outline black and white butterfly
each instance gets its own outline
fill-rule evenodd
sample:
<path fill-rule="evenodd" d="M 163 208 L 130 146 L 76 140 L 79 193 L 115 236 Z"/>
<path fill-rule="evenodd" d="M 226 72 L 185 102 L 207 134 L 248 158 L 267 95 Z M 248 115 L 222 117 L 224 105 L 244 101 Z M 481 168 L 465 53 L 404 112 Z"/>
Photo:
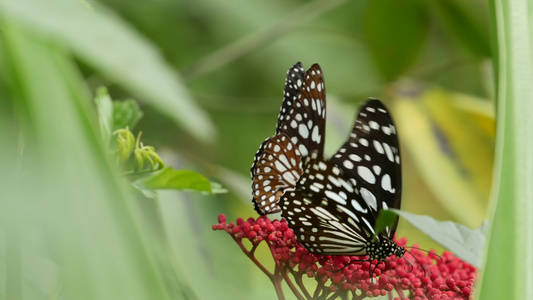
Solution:
<path fill-rule="evenodd" d="M 320 66 L 316 64 L 306 71 L 299 61 L 289 69 L 287 73 L 284 91 L 284 98 L 278 118 L 275 135 L 266 139 L 261 145 L 254 158 L 254 162 L 251 168 L 253 202 L 255 210 L 261 215 L 280 212 L 279 199 L 286 189 L 294 186 L 302 173 L 302 163 L 301 159 L 313 152 L 323 155 L 325 135 L 325 128 L 326 106 L 324 78 Z"/>
<path fill-rule="evenodd" d="M 327 160 L 319 153 L 313 153 L 303 160 L 303 172 L 294 188 L 286 190 L 280 201 L 282 217 L 286 219 L 296 238 L 309 252 L 324 255 L 350 255 L 363 256 L 368 255 L 370 260 L 376 259 L 380 261 L 394 254 L 401 258 L 405 252 L 404 248 L 399 246 L 392 240 L 395 232 L 398 218 L 392 227 L 388 227 L 382 232 L 375 232 L 374 228 L 380 210 L 390 208 L 399 209 L 401 204 L 401 169 L 400 154 L 396 128 L 388 111 L 378 99 L 370 99 L 361 108 L 350 137 L 331 159 Z"/>

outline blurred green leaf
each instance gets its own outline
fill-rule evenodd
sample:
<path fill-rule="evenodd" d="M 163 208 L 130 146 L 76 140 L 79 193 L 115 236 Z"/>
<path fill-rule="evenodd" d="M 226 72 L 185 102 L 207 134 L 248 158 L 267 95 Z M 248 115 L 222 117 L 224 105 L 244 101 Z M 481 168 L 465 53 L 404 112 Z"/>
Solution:
<path fill-rule="evenodd" d="M 175 121 L 191 134 L 206 141 L 211 140 L 215 135 L 214 127 L 206 114 L 196 105 L 183 84 L 178 74 L 167 65 L 156 48 L 116 15 L 103 7 L 94 3 L 90 8 L 77 1 L 47 0 L 26 0 L 10 1 L 2 0 L 0 4 L 0 10 L 18 22 L 54 39 L 68 46 L 78 56 L 95 68 L 133 93 L 138 94 L 145 101 Z"/>
<path fill-rule="evenodd" d="M 411 155 L 420 173 L 445 208 L 460 222 L 472 227 L 477 226 L 485 219 L 485 209 L 491 185 L 493 147 L 494 143 L 492 134 L 486 131 L 484 123 L 480 124 L 471 114 L 455 106 L 456 101 L 463 100 L 467 97 L 437 89 L 431 89 L 422 93 L 418 94 L 416 98 L 405 97 L 395 102 L 395 119 L 401 133 L 402 142 Z"/>
<path fill-rule="evenodd" d="M 490 57 L 491 53 L 488 32 L 484 29 L 485 25 L 480 24 L 479 17 L 480 11 L 469 11 L 464 7 L 465 3 L 461 1 L 448 0 L 446 1 L 430 1 L 428 3 L 436 8 L 437 15 L 438 19 L 450 33 L 451 37 L 456 39 L 474 54 L 480 57 Z"/>
<path fill-rule="evenodd" d="M 368 47 L 374 58 L 375 63 L 385 78 L 389 80 L 396 78 L 408 69 L 417 58 L 426 37 L 428 28 L 427 15 L 423 1 L 417 0 L 407 0 L 401 1 L 387 0 L 368 1 L 365 23 L 365 38 L 368 43 Z"/>
<path fill-rule="evenodd" d="M 116 101 L 112 100 L 106 87 L 100 87 L 96 93 L 95 101 L 98 113 L 100 128 L 105 142 L 110 141 L 111 134 L 115 133 L 118 130 L 123 130 L 126 128 L 132 129 L 141 118 L 142 118 L 143 114 L 138 105 L 134 100 Z"/>
<path fill-rule="evenodd" d="M 448 92 L 444 90 L 433 89 L 426 92 L 420 99 L 426 112 L 430 117 L 443 154 L 456 161 L 457 168 L 460 173 L 479 195 L 478 202 L 485 207 L 490 194 L 492 179 L 492 167 L 494 152 L 494 133 L 495 123 L 494 118 L 486 115 L 482 116 L 472 111 L 466 111 L 462 109 L 466 104 L 484 100 L 490 108 L 491 102 L 486 99 L 471 100 L 475 97 L 457 93 Z"/>
<path fill-rule="evenodd" d="M 142 184 L 148 188 L 153 189 L 167 189 L 186 190 L 202 192 L 210 192 L 212 191 L 210 182 L 200 174 L 189 170 L 176 170 L 170 167 L 167 167 L 145 179 L 143 179 Z"/>
<path fill-rule="evenodd" d="M 2 11 L 3 48 L 0 54 L 11 66 L 1 70 L 4 78 L 11 78 L 10 96 L 3 100 L 11 103 L 16 122 L 0 130 L 1 140 L 12 135 L 6 132 L 16 129 L 25 146 L 22 156 L 12 156 L 19 144 L 10 143 L 0 148 L 0 160 L 5 172 L 0 172 L 0 184 L 2 211 L 0 223 L 6 228 L 7 245 L 12 244 L 11 237 L 17 237 L 20 242 L 20 260 L 10 256 L 5 260 L 14 262 L 5 271 L 8 284 L 5 299 L 16 299 L 17 289 L 23 289 L 21 294 L 30 298 L 44 298 L 42 294 L 36 295 L 33 290 L 42 289 L 44 294 L 57 294 L 57 287 L 61 288 L 61 297 L 67 299 L 168 299 L 174 288 L 162 279 L 161 269 L 155 265 L 154 249 L 147 243 L 149 236 L 139 222 L 137 206 L 128 197 L 101 141 L 96 118 L 90 105 L 92 101 L 70 57 L 62 46 L 21 27 Z M 43 268 L 42 272 L 29 272 L 36 269 L 28 260 Z M 16 285 L 17 277 L 22 285 Z"/>
<path fill-rule="evenodd" d="M 485 221 L 479 229 L 472 229 L 460 224 L 449 221 L 438 221 L 429 216 L 418 215 L 407 212 L 393 209 L 386 211 L 380 212 L 380 218 L 383 213 L 386 215 L 392 214 L 395 218 L 397 214 L 438 243 L 453 253 L 453 254 L 477 268 L 481 268 L 481 258 L 483 254 L 483 250 L 486 245 L 486 234 L 488 230 L 488 222 Z"/>
<path fill-rule="evenodd" d="M 210 183 L 211 187 L 211 193 L 216 194 L 221 194 L 226 193 L 229 191 L 223 187 L 220 183 L 211 181 Z"/>
<path fill-rule="evenodd" d="M 129 129 L 133 129 L 137 123 L 142 117 L 143 113 L 140 108 L 136 101 L 132 100 L 126 100 L 122 101 L 113 101 L 113 130 L 115 130 L 128 127 Z"/>

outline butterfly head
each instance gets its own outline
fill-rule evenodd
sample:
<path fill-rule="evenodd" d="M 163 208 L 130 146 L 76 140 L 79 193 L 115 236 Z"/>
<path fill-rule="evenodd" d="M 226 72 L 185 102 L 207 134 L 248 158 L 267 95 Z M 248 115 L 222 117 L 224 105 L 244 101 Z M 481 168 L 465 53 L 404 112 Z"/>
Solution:
<path fill-rule="evenodd" d="M 371 241 L 367 242 L 366 247 L 366 251 L 370 258 L 371 259 L 377 259 L 379 262 L 393 255 L 399 258 L 403 257 L 406 251 L 404 248 L 396 244 L 395 242 L 388 238 L 383 238 L 378 241 Z"/>

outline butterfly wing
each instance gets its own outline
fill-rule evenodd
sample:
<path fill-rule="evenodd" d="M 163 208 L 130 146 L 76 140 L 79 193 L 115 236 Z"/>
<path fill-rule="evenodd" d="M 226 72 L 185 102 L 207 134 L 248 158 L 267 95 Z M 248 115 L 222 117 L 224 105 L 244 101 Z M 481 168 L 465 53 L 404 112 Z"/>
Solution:
<path fill-rule="evenodd" d="M 372 239 L 374 232 L 372 221 L 373 214 L 370 208 L 362 199 L 357 188 L 345 175 L 342 169 L 334 163 L 326 160 L 315 152 L 309 157 L 305 158 L 303 166 L 303 172 L 294 189 L 288 189 L 281 198 L 280 203 L 282 210 L 282 217 L 286 219 L 290 228 L 294 231 L 296 238 L 309 252 L 324 255 L 366 255 L 365 244 Z"/>
<path fill-rule="evenodd" d="M 285 133 L 298 148 L 302 156 L 306 156 L 315 150 L 319 155 L 323 154 L 325 135 L 325 124 L 326 110 L 325 87 L 324 79 L 322 71 L 318 64 L 314 64 L 305 73 L 302 85 L 300 86 L 298 96 L 291 108 L 281 121 L 279 125 L 280 132 Z"/>
<path fill-rule="evenodd" d="M 278 204 L 280 197 L 285 189 L 289 187 L 293 187 L 300 176 L 302 171 L 301 166 L 301 162 L 299 153 L 295 146 L 285 134 L 279 134 L 265 140 L 262 144 L 255 157 L 254 165 L 252 167 L 252 184 L 254 209 L 262 215 L 281 211 Z"/>
<path fill-rule="evenodd" d="M 286 188 L 293 187 L 302 171 L 301 167 L 300 158 L 307 156 L 310 151 L 316 151 L 321 154 L 323 153 L 325 133 L 325 88 L 323 75 L 319 65 L 315 64 L 304 73 L 302 65 L 298 62 L 288 71 L 284 91 L 284 101 L 278 119 L 276 136 L 266 139 L 257 152 L 251 169 L 253 202 L 255 210 L 262 215 L 279 211 L 278 200 Z M 282 149 L 279 151 L 272 151 L 275 149 Z"/>
<path fill-rule="evenodd" d="M 287 115 L 290 111 L 294 103 L 298 98 L 300 87 L 303 85 L 305 73 L 305 70 L 301 62 L 297 62 L 288 70 L 285 82 L 284 93 L 284 99 L 278 117 L 277 125 L 276 130 L 276 135 L 282 132 L 281 128 L 284 120 Z"/>
<path fill-rule="evenodd" d="M 330 160 L 342 168 L 347 177 L 354 181 L 358 187 L 361 197 L 374 211 L 375 218 L 371 221 L 373 226 L 379 210 L 390 208 L 399 209 L 401 204 L 401 194 L 402 182 L 399 144 L 395 125 L 390 114 L 385 106 L 378 99 L 371 99 L 362 106 L 359 112 L 350 137 Z M 398 220 L 397 218 L 394 225 L 386 230 L 386 236 L 392 238 L 395 232 Z"/>

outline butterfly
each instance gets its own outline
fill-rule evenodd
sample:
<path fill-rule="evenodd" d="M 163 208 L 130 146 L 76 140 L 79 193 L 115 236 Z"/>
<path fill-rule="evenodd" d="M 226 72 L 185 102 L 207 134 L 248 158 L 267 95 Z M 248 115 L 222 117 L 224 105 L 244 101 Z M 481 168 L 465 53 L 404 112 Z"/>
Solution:
<path fill-rule="evenodd" d="M 361 108 L 352 131 L 348 139 L 329 161 L 316 152 L 303 159 L 302 166 L 303 172 L 295 186 L 285 191 L 280 201 L 282 216 L 294 232 L 296 239 L 311 253 L 323 255 L 342 255 L 369 256 L 369 260 L 376 259 L 380 262 L 393 254 L 402 258 L 406 250 L 396 244 L 393 240 L 398 220 L 381 232 L 375 232 L 374 228 L 380 210 L 390 208 L 399 209 L 401 204 L 401 166 L 399 145 L 395 125 L 386 107 L 378 99 L 370 99 Z"/>
<path fill-rule="evenodd" d="M 287 72 L 284 90 L 284 98 L 278 118 L 275 135 L 266 139 L 261 145 L 255 156 L 251 169 L 253 202 L 254 208 L 259 214 L 263 215 L 280 211 L 279 200 L 285 189 L 294 186 L 302 173 L 302 163 L 301 159 L 307 156 L 312 152 L 323 154 L 325 135 L 325 128 L 326 106 L 324 78 L 320 66 L 314 63 L 306 72 L 301 63 L 297 62 Z"/>

